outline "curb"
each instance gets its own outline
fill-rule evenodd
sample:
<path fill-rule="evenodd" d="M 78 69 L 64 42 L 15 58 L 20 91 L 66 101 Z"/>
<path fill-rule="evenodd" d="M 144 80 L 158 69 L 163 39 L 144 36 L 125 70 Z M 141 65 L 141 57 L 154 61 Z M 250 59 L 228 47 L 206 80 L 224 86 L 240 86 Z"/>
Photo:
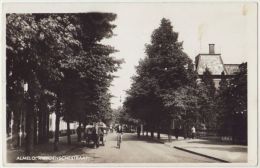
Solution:
<path fill-rule="evenodd" d="M 194 154 L 205 157 L 211 159 L 222 162 L 227 163 L 231 163 L 228 161 L 224 160 L 210 156 L 196 152 L 182 148 L 180 147 L 174 146 L 174 148 L 180 150 Z"/>

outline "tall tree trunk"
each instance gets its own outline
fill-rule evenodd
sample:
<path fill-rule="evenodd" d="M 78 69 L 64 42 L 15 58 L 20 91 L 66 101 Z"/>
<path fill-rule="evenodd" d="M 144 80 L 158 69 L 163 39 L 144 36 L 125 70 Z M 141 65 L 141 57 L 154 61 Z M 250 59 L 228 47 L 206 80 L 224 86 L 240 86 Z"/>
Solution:
<path fill-rule="evenodd" d="M 77 128 L 78 142 L 81 142 L 82 136 L 81 138 L 82 131 L 81 127 L 82 128 L 81 124 L 82 126 L 82 122 L 79 122 L 79 127 Z"/>
<path fill-rule="evenodd" d="M 47 109 L 46 114 L 46 133 L 45 131 L 46 137 L 45 142 L 48 143 L 49 141 L 49 112 Z"/>
<path fill-rule="evenodd" d="M 67 121 L 67 141 L 68 145 L 71 145 L 71 137 L 70 134 L 71 136 L 70 125 L 70 121 Z"/>
<path fill-rule="evenodd" d="M 160 139 L 160 128 L 158 126 L 157 135 L 157 139 Z"/>
<path fill-rule="evenodd" d="M 38 139 L 39 137 L 38 142 L 38 144 L 42 144 L 44 140 L 44 117 L 43 106 L 42 108 L 43 104 L 42 100 L 41 99 L 40 103 L 38 115 L 39 122 L 38 125 Z"/>
<path fill-rule="evenodd" d="M 155 127 L 151 126 L 151 137 L 154 138 L 154 128 Z"/>
<path fill-rule="evenodd" d="M 12 142 L 11 144 L 12 148 L 15 148 L 19 146 L 19 122 L 20 124 L 19 120 L 19 116 L 18 109 L 17 107 L 17 111 L 13 111 L 12 114 L 11 124 Z"/>
<path fill-rule="evenodd" d="M 48 112 L 48 110 L 44 107 L 44 109 L 42 117 L 42 143 L 46 143 L 48 138 L 47 135 L 47 121 L 45 120 L 47 120 L 46 116 Z M 47 106 L 48 105 L 44 103 L 44 106 Z"/>
<path fill-rule="evenodd" d="M 87 125 L 86 121 L 83 121 L 83 131 L 82 129 L 83 133 L 84 137 L 83 135 L 84 141 L 86 138 L 86 133 L 85 135 L 86 129 L 86 125 Z"/>
<path fill-rule="evenodd" d="M 33 116 L 33 121 L 32 119 L 34 126 L 34 145 L 37 145 L 38 143 L 38 137 L 37 133 L 38 129 L 37 118 L 36 116 Z"/>
<path fill-rule="evenodd" d="M 59 135 L 60 118 L 60 109 L 61 111 L 60 106 L 60 101 L 58 96 L 57 100 L 56 109 L 56 115 L 55 126 L 55 130 L 54 145 L 54 151 L 58 151 Z"/>
<path fill-rule="evenodd" d="M 11 124 L 10 126 L 11 122 L 12 118 L 11 120 L 12 110 L 7 107 L 6 118 L 6 133 L 9 137 L 11 134 Z"/>
<path fill-rule="evenodd" d="M 20 118 L 22 110 L 22 101 L 21 97 L 19 97 L 15 100 L 18 102 L 14 103 L 14 111 L 12 111 L 11 116 L 11 130 L 12 142 L 11 144 L 12 148 L 15 148 L 19 146 L 20 139 L 19 134 L 21 123 L 20 122 Z"/>
<path fill-rule="evenodd" d="M 38 118 L 39 116 L 39 143 L 46 143 L 48 140 L 47 126 L 48 114 L 47 102 L 45 97 L 44 94 L 41 98 L 39 115 Z"/>
<path fill-rule="evenodd" d="M 23 145 L 25 142 L 26 137 L 25 139 L 26 133 L 26 105 L 24 104 L 22 111 L 22 117 L 21 115 L 22 120 L 21 127 L 21 134 L 22 132 L 20 143 L 21 141 L 21 145 Z"/>
<path fill-rule="evenodd" d="M 26 155 L 31 155 L 33 150 L 34 138 L 34 120 L 33 122 L 34 116 L 34 105 L 32 100 L 28 100 L 27 103 L 26 120 L 26 147 L 25 151 Z"/>
<path fill-rule="evenodd" d="M 171 142 L 172 140 L 171 129 L 169 129 L 168 132 L 168 141 Z"/>
<path fill-rule="evenodd" d="M 148 138 L 149 134 L 149 125 L 146 125 L 146 135 Z"/>

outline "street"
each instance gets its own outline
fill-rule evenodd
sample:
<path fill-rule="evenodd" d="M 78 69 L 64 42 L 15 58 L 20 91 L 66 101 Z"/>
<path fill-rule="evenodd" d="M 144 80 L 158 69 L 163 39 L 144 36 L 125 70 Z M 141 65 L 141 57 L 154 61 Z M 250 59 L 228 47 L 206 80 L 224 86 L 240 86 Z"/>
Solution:
<path fill-rule="evenodd" d="M 12 6 L 4 5 L 4 32 L 6 36 L 4 50 L 5 58 L 3 62 L 6 66 L 3 102 L 4 123 L 3 158 L 6 163 L 61 163 L 66 166 L 70 164 L 125 163 L 179 163 L 182 167 L 184 163 L 246 163 L 255 164 L 258 160 L 256 133 L 251 131 L 257 130 L 257 114 L 247 109 L 257 109 L 257 94 L 249 95 L 248 89 L 258 90 L 248 82 L 249 69 L 254 68 L 248 59 L 257 56 L 256 42 L 257 32 L 257 3 L 206 4 L 207 11 L 203 5 L 173 3 L 149 4 L 149 11 L 145 5 L 137 3 L 129 5 L 125 3 L 113 4 L 83 4 L 67 5 L 65 13 L 57 11 L 39 12 L 34 9 L 49 9 L 49 7 L 25 5 L 21 8 L 33 12 L 14 11 Z M 117 147 L 117 133 L 124 133 L 121 148 Z M 66 7 L 55 3 L 48 6 L 62 9 Z M 101 138 L 103 145 L 97 144 Z M 105 133 L 105 145 L 102 141 Z"/>
<path fill-rule="evenodd" d="M 67 153 L 66 155 L 70 156 L 77 155 L 83 156 L 89 159 L 84 160 L 56 160 L 51 163 L 195 163 L 197 162 L 202 163 L 213 162 L 217 162 L 217 161 L 186 152 L 181 151 L 170 147 L 150 139 L 149 137 L 141 137 L 139 140 L 135 134 L 129 133 L 125 133 L 123 136 L 123 141 L 120 149 L 117 148 L 116 143 L 116 133 L 111 133 L 107 135 L 105 146 L 101 146 L 97 149 L 86 147 L 83 145 L 75 148 Z"/>

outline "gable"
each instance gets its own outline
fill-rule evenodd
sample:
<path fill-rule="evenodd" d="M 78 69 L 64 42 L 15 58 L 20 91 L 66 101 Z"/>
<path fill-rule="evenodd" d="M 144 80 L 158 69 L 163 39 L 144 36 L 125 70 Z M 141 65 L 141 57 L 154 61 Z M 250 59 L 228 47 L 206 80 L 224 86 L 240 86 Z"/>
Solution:
<path fill-rule="evenodd" d="M 221 75 L 222 71 L 223 73 L 223 70 L 226 75 L 227 73 L 222 60 L 220 54 L 216 54 L 212 55 L 208 54 L 203 54 L 205 55 L 198 55 L 197 61 L 196 70 L 199 75 L 203 75 L 204 72 L 207 67 L 213 75 Z"/>
<path fill-rule="evenodd" d="M 233 75 L 237 72 L 239 72 L 239 64 L 226 64 L 224 65 L 228 75 Z"/>

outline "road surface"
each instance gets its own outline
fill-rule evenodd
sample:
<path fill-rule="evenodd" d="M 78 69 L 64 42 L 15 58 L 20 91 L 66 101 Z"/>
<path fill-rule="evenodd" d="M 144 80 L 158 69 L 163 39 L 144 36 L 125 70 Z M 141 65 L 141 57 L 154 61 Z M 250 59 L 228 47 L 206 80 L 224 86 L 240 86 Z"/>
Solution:
<path fill-rule="evenodd" d="M 96 149 L 84 146 L 84 145 L 79 146 L 73 149 L 65 155 L 71 156 L 75 155 L 79 156 L 83 156 L 87 159 L 83 160 L 79 160 L 53 161 L 51 162 L 58 163 L 64 162 L 67 163 L 203 163 L 218 162 L 205 157 L 204 157 L 193 154 L 175 149 L 155 141 L 150 138 L 145 137 L 137 138 L 136 134 L 126 133 L 123 136 L 123 140 L 120 150 L 116 145 L 116 134 L 114 133 L 107 134 L 105 146 L 101 146 Z"/>

